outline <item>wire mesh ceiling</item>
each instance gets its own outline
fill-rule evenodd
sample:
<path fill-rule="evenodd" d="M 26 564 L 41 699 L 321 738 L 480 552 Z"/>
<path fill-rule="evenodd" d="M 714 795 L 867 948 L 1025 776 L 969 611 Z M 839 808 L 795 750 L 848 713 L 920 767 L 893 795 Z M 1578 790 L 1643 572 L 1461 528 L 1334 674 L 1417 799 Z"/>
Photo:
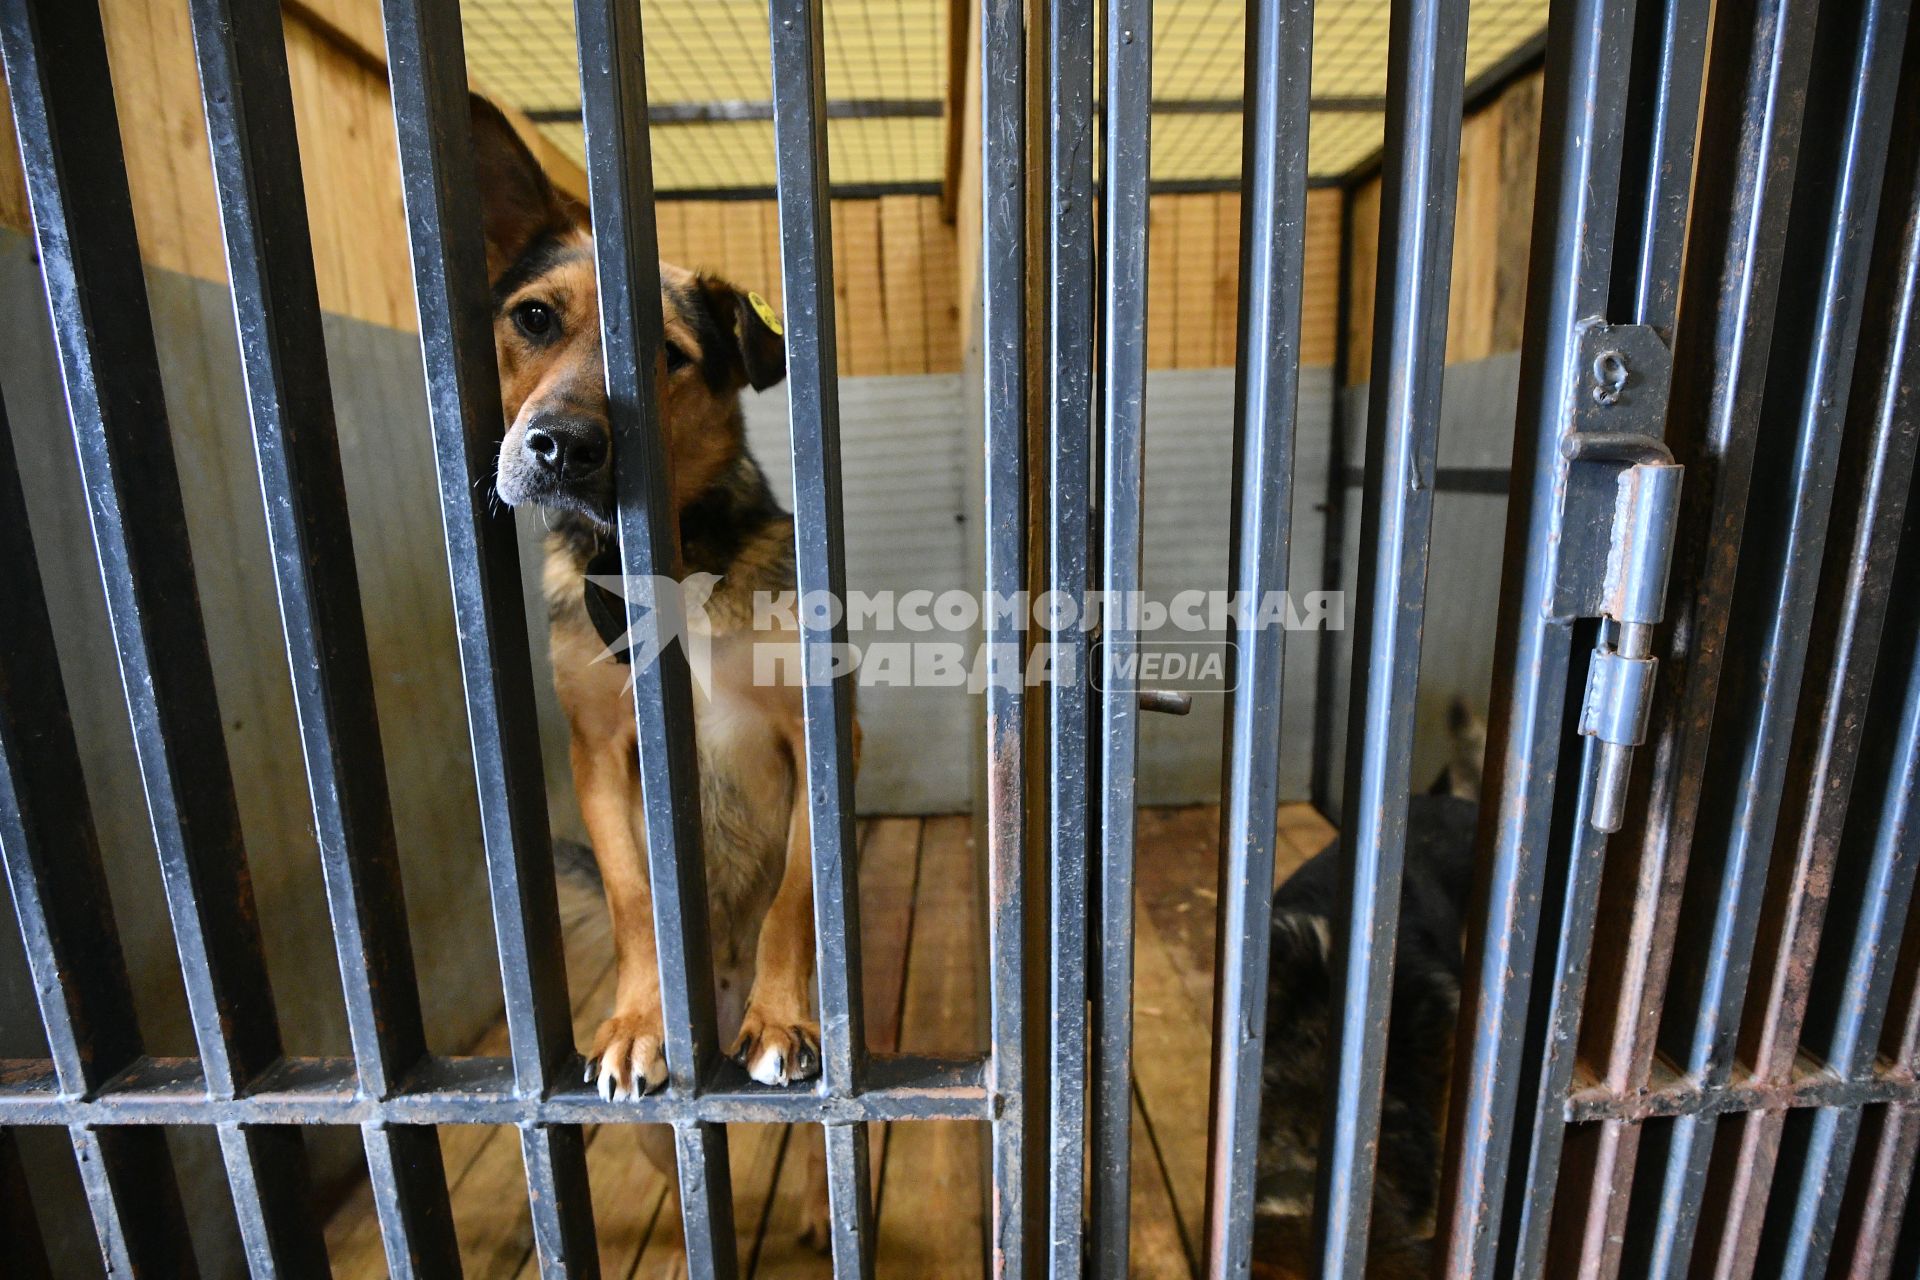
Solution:
<path fill-rule="evenodd" d="M 774 180 L 767 7 L 763 0 L 646 0 L 643 4 L 656 188 L 662 192 L 768 189 Z M 831 173 L 835 187 L 937 186 L 944 174 L 949 6 L 956 0 L 824 0 Z M 1155 5 L 1153 177 L 1157 182 L 1228 183 L 1239 177 L 1242 123 L 1234 107 L 1242 93 L 1245 0 L 1161 0 Z M 583 158 L 572 0 L 463 0 L 469 61 L 476 81 L 528 114 L 563 152 Z M 1371 160 L 1381 146 L 1389 0 L 1323 0 L 1317 5 L 1309 163 L 1315 178 L 1336 178 Z M 1546 0 L 1470 0 L 1468 83 L 1492 73 L 1534 45 L 1545 25 Z"/>

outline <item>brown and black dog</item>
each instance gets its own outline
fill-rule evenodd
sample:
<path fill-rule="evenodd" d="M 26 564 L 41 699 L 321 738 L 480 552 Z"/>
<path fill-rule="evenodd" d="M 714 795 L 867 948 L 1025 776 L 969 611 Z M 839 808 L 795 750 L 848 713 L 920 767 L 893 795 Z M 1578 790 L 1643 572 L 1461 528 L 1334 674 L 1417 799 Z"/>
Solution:
<path fill-rule="evenodd" d="M 793 591 L 793 519 L 778 507 L 745 444 L 740 392 L 772 386 L 785 376 L 784 341 L 765 304 L 724 281 L 661 263 L 666 343 L 656 373 L 676 532 L 675 577 L 706 573 L 719 579 L 698 626 L 711 656 L 694 696 L 710 930 L 723 1035 L 737 1025 L 732 1051 L 755 1081 L 780 1086 L 818 1073 L 818 1027 L 810 1008 L 814 957 L 808 809 L 796 780 L 805 753 L 801 689 L 791 682 L 755 684 L 754 648 L 798 648 L 792 609 L 754 611 L 755 594 Z M 542 506 L 550 528 L 544 577 L 555 684 L 570 725 L 574 783 L 610 911 L 617 967 L 615 1004 L 593 1039 L 587 1072 L 607 1098 L 637 1097 L 664 1082 L 663 1025 L 628 666 L 604 660 L 608 645 L 592 611 L 586 574 L 597 556 L 611 574 L 613 475 L 593 242 L 583 209 L 561 198 L 504 116 L 476 97 L 473 124 L 506 432 L 498 460 L 496 491 L 506 504 Z"/>

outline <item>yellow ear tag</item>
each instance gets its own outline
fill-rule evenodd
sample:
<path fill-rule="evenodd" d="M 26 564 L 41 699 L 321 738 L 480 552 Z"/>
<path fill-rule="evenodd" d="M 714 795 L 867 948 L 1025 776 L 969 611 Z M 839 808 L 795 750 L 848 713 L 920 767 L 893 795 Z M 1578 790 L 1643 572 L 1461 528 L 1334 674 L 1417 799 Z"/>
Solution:
<path fill-rule="evenodd" d="M 767 300 L 756 292 L 749 292 L 747 296 L 749 303 L 762 321 L 775 335 L 784 336 L 784 329 L 778 317 Z"/>

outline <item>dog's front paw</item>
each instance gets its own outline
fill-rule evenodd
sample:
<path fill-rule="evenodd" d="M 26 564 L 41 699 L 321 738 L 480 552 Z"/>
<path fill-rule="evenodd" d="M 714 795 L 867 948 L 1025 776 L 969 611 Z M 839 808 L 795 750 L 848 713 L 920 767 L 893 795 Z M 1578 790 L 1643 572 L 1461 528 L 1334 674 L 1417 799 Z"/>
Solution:
<path fill-rule="evenodd" d="M 761 1084 L 780 1086 L 817 1077 L 820 1069 L 818 1024 L 802 1015 L 793 1016 L 750 1004 L 732 1050 L 734 1060 L 744 1066 L 752 1079 Z"/>
<path fill-rule="evenodd" d="M 639 1014 L 617 1014 L 603 1022 L 595 1035 L 593 1050 L 586 1060 L 586 1082 L 596 1083 L 603 1100 L 631 1100 L 660 1087 L 667 1080 L 663 1024 L 658 1012 Z"/>

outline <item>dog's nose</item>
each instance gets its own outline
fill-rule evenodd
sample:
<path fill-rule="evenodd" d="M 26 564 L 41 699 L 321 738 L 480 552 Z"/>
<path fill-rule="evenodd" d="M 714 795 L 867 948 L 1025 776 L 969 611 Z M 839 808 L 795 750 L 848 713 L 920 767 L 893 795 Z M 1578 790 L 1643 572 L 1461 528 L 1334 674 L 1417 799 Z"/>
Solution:
<path fill-rule="evenodd" d="M 555 415 L 544 415 L 530 422 L 525 437 L 526 452 L 543 468 L 560 479 L 577 480 L 591 476 L 605 465 L 608 455 L 607 432 L 595 422 Z"/>

